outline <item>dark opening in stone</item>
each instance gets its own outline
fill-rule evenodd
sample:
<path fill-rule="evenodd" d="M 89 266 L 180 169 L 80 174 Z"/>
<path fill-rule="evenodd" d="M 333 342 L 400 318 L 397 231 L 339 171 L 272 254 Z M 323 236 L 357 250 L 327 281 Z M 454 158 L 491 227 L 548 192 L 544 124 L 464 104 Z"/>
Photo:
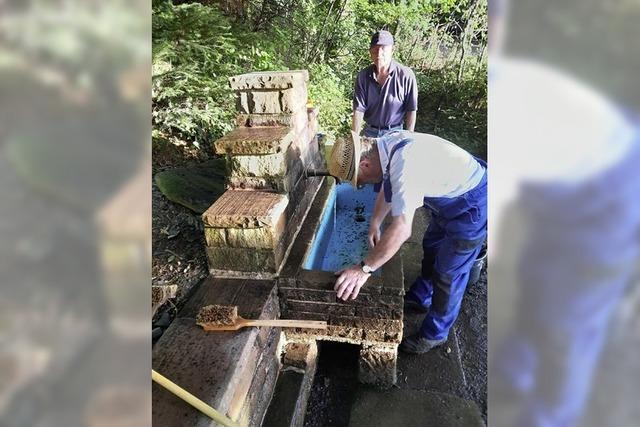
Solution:
<path fill-rule="evenodd" d="M 318 366 L 309 398 L 305 419 L 304 427 L 345 426 L 349 425 L 350 414 L 354 396 L 358 386 L 358 363 L 360 346 L 342 343 L 326 341 L 319 341 L 319 357 Z"/>

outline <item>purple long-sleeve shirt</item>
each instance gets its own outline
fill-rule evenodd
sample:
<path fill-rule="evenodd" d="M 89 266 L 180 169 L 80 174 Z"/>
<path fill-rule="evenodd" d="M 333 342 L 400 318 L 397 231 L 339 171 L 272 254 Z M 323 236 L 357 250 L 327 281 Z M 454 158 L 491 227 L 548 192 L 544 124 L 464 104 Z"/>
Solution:
<path fill-rule="evenodd" d="M 359 72 L 355 84 L 353 102 L 353 109 L 364 113 L 364 119 L 369 125 L 380 128 L 402 124 L 406 113 L 412 111 L 417 111 L 418 95 L 416 77 L 411 69 L 393 60 L 390 65 L 389 75 L 383 86 L 378 85 L 375 76 L 375 68 L 373 64 Z"/>

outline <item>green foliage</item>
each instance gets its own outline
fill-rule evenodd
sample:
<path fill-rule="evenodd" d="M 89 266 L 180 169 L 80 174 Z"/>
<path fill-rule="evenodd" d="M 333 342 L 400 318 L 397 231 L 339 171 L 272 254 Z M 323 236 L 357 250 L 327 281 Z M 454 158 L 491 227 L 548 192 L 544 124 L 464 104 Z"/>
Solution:
<path fill-rule="evenodd" d="M 325 64 L 314 64 L 310 69 L 309 100 L 316 106 L 320 107 L 319 124 L 321 129 L 326 132 L 336 135 L 343 134 L 349 130 L 351 123 L 350 116 L 352 105 L 349 97 L 345 96 L 351 88 L 351 84 L 345 85 L 345 81 L 338 78 L 332 68 Z"/>
<path fill-rule="evenodd" d="M 453 142 L 465 149 L 481 157 L 486 158 L 487 91 L 486 72 L 486 63 L 480 69 L 467 72 L 459 82 L 454 69 L 426 70 L 417 74 L 419 89 L 419 106 L 417 131 L 436 134 Z"/>

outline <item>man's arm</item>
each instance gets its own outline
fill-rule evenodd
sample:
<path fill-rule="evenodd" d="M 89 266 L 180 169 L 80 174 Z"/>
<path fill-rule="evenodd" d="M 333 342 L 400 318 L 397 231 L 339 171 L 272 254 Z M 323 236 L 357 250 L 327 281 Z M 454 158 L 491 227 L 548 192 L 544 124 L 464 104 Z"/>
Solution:
<path fill-rule="evenodd" d="M 413 132 L 415 127 L 416 117 L 416 111 L 408 111 L 405 115 L 405 129 L 410 131 Z"/>
<path fill-rule="evenodd" d="M 413 132 L 415 127 L 416 118 L 416 114 L 418 107 L 418 93 L 417 80 L 414 73 L 412 71 L 410 74 L 410 81 L 408 89 L 403 107 L 405 112 L 405 129 Z"/>
<path fill-rule="evenodd" d="M 353 113 L 352 124 L 352 130 L 358 134 L 360 133 L 362 123 L 364 114 L 363 112 L 356 110 L 355 109 Z"/>
<path fill-rule="evenodd" d="M 365 264 L 369 265 L 374 271 L 381 267 L 399 250 L 402 245 L 411 235 L 412 228 L 413 212 L 410 215 L 404 214 L 394 217 L 390 225 L 383 233 L 379 243 L 368 253 L 364 260 Z"/>
<path fill-rule="evenodd" d="M 400 248 L 405 241 L 411 236 L 411 232 L 413 216 L 413 211 L 410 215 L 404 214 L 394 217 L 392 223 L 384 232 L 379 242 L 370 252 L 365 258 L 364 262 L 375 270 L 379 268 L 391 258 Z M 336 273 L 339 276 L 335 284 L 334 288 L 337 292 L 337 297 L 344 300 L 355 299 L 358 295 L 361 288 L 371 275 L 364 273 L 359 265 L 355 265 Z"/>
<path fill-rule="evenodd" d="M 380 241 L 380 228 L 384 220 L 388 214 L 391 208 L 391 204 L 386 203 L 384 195 L 384 187 L 382 187 L 379 192 L 375 203 L 374 212 L 370 220 L 368 235 L 368 239 L 369 247 L 372 248 Z"/>

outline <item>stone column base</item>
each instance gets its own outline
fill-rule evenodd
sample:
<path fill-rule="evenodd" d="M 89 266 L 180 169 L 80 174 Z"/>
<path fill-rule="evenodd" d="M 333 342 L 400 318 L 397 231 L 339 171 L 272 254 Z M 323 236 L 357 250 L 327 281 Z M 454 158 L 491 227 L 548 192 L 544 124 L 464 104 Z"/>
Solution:
<path fill-rule="evenodd" d="M 397 362 L 398 344 L 390 346 L 380 346 L 376 345 L 368 346 L 363 345 L 360 351 L 359 366 L 359 380 L 361 383 L 370 384 L 385 388 L 390 387 L 396 383 L 397 378 L 396 369 Z"/>

